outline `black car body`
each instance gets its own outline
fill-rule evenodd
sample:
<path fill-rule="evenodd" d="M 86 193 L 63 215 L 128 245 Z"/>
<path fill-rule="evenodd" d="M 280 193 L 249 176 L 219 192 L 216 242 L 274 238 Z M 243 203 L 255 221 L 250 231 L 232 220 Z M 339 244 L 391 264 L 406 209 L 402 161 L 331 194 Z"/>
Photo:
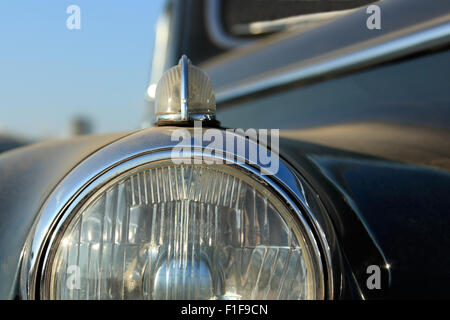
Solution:
<path fill-rule="evenodd" d="M 330 252 L 327 299 L 449 298 L 450 262 L 447 251 L 450 246 L 450 55 L 450 5 L 448 1 L 386 0 L 378 3 L 382 13 L 382 29 L 373 31 L 365 27 L 368 14 L 363 8 L 309 30 L 290 29 L 283 32 L 252 38 L 226 35 L 228 31 L 210 27 L 219 1 L 170 1 L 166 13 L 171 36 L 162 48 L 164 61 L 159 61 L 161 70 L 172 66 L 184 52 L 210 75 L 216 91 L 217 117 L 224 128 L 280 128 L 280 155 L 307 185 L 318 204 L 318 221 L 326 235 Z M 26 299 L 36 287 L 27 287 L 25 259 L 30 249 L 27 245 L 35 223 L 47 205 L 51 194 L 59 193 L 62 199 L 68 199 L 81 184 L 68 191 L 60 188 L 73 172 L 79 172 L 97 157 L 109 164 L 113 157 L 124 159 L 130 154 L 134 144 L 143 146 L 142 137 L 149 139 L 148 150 L 159 143 L 148 137 L 167 127 L 148 129 L 134 133 L 81 137 L 64 141 L 42 143 L 19 148 L 0 155 L 0 299 Z M 381 288 L 369 288 L 366 283 L 371 274 L 367 268 L 372 265 L 381 267 Z M 91 177 L 102 168 L 91 167 Z"/>

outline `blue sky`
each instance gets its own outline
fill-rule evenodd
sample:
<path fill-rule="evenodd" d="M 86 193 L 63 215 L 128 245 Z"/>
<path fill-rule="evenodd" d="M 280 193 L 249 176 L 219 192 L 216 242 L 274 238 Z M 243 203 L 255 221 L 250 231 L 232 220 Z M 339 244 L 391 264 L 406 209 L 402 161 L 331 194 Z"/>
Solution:
<path fill-rule="evenodd" d="M 145 116 L 145 92 L 148 82 L 156 19 L 164 0 L 130 1 L 120 0 L 79 0 L 75 1 L 53 0 L 6 0 L 0 2 L 0 129 L 31 138 L 52 138 L 66 135 L 69 129 L 70 119 L 75 116 L 87 116 L 92 119 L 95 132 L 107 132 L 137 129 Z M 81 30 L 68 30 L 65 22 L 69 16 L 66 12 L 67 7 L 73 3 L 81 8 Z"/>

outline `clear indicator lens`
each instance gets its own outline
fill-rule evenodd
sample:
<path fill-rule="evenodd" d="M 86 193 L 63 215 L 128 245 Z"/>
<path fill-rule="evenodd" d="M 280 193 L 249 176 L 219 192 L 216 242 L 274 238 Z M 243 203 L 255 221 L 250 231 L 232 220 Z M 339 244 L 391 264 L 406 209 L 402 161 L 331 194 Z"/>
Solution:
<path fill-rule="evenodd" d="M 317 299 L 317 257 L 310 249 L 298 222 L 292 215 L 288 208 L 262 184 L 242 172 L 227 166 L 174 165 L 170 162 L 160 162 L 135 169 L 110 182 L 96 193 L 80 210 L 71 221 L 63 234 L 53 255 L 47 284 L 50 290 L 50 298 L 57 299 Z"/>
<path fill-rule="evenodd" d="M 189 63 L 188 82 L 188 97 L 189 113 L 214 114 L 216 113 L 215 95 L 211 81 L 205 72 Z M 156 106 L 156 115 L 181 114 L 181 95 L 180 91 L 181 83 L 181 69 L 180 64 L 167 70 L 158 83 L 156 90 L 156 96 L 155 100 Z"/>

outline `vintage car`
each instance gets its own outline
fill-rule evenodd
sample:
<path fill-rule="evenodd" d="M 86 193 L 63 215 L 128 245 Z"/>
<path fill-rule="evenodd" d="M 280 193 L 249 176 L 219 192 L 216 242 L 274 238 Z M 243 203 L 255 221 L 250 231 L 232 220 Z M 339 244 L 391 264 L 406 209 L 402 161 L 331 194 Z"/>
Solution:
<path fill-rule="evenodd" d="M 44 142 L 16 148 L 0 154 L 0 299 L 354 299 L 449 298 L 450 274 L 450 87 L 450 4 L 449 0 L 321 1 L 204 0 L 169 1 L 159 20 L 149 88 L 149 108 L 155 108 L 155 126 L 124 134 L 88 135 L 55 142 Z"/>

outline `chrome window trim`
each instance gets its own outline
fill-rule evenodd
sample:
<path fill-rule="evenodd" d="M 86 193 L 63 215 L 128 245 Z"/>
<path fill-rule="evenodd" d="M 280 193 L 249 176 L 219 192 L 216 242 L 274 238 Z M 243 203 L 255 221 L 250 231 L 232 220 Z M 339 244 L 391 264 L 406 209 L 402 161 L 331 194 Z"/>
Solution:
<path fill-rule="evenodd" d="M 220 88 L 216 93 L 216 103 L 219 104 L 245 97 L 270 89 L 276 88 L 295 83 L 317 80 L 324 76 L 340 76 L 350 72 L 387 62 L 434 47 L 450 43 L 450 15 L 445 15 L 444 17 L 416 26 L 395 32 L 394 34 L 360 43 L 311 59 L 280 68 L 234 84 L 228 87 Z"/>
<path fill-rule="evenodd" d="M 224 29 L 222 25 L 221 12 L 221 0 L 205 0 L 205 10 L 206 30 L 211 40 L 218 46 L 225 49 L 230 49 L 244 45 L 246 45 L 253 42 L 255 40 L 242 39 L 235 37 L 229 35 Z"/>
<path fill-rule="evenodd" d="M 48 262 L 50 248 L 58 238 L 59 233 L 74 211 L 80 205 L 105 183 L 118 175 L 138 166 L 154 161 L 170 158 L 171 149 L 176 145 L 180 146 L 177 141 L 171 141 L 171 133 L 178 128 L 170 127 L 144 129 L 106 146 L 87 158 L 71 171 L 58 185 L 46 200 L 37 217 L 26 243 L 25 252 L 22 263 L 20 282 L 21 299 L 39 299 L 42 295 L 46 297 L 43 275 L 42 271 Z M 280 158 L 279 172 L 275 176 L 260 175 L 261 164 L 248 164 L 248 159 L 234 160 L 222 150 L 218 150 L 223 153 L 223 158 L 229 159 L 235 167 L 250 173 L 270 186 L 291 208 L 296 215 L 303 229 L 307 234 L 315 253 L 318 257 L 321 273 L 322 288 L 321 297 L 331 299 L 335 297 L 334 286 L 335 267 L 326 235 L 315 214 L 311 211 L 305 196 L 305 188 L 295 172 Z M 203 155 L 205 150 L 210 150 L 204 142 L 201 151 L 193 149 L 191 156 Z M 41 293 L 37 293 L 38 286 L 44 289 Z M 247 145 L 256 144 L 247 139 Z M 211 151 L 206 154 L 211 157 Z M 335 288 L 341 288 L 339 284 Z"/>
<path fill-rule="evenodd" d="M 222 0 L 206 0 L 205 7 L 206 29 L 211 40 L 220 47 L 226 49 L 232 49 L 237 47 L 255 42 L 255 39 L 240 38 L 240 36 L 244 36 L 261 35 L 274 32 L 282 32 L 294 28 L 299 28 L 304 31 L 343 16 L 368 6 L 365 6 L 349 9 L 298 15 L 290 16 L 273 20 L 260 21 L 256 21 L 245 24 L 239 24 L 231 27 L 234 34 L 230 34 L 226 32 L 222 24 L 221 11 L 221 4 Z"/>
<path fill-rule="evenodd" d="M 286 17 L 273 20 L 256 21 L 245 24 L 238 24 L 231 27 L 231 28 L 235 35 L 242 36 L 261 35 L 274 32 L 280 32 L 295 28 L 305 31 L 310 29 L 358 10 L 364 7 L 356 7 L 358 8 L 321 12 L 308 14 L 304 14 Z"/>

